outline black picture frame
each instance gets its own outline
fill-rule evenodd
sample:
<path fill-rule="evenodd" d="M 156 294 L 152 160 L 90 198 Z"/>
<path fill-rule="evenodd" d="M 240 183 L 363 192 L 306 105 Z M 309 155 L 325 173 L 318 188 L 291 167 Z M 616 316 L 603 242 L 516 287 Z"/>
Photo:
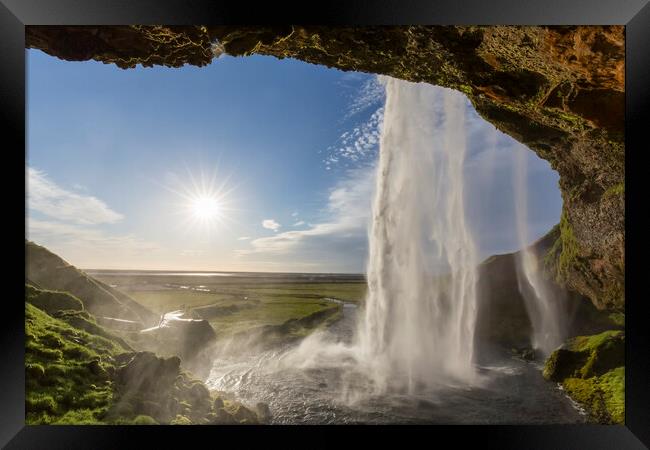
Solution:
<path fill-rule="evenodd" d="M 240 2 L 136 0 L 127 1 L 73 0 L 0 0 L 0 98 L 2 122 L 5 126 L 2 179 L 6 196 L 5 221 L 4 259 L 8 270 L 3 288 L 5 320 L 0 331 L 3 359 L 0 410 L 0 444 L 12 448 L 126 448 L 144 445 L 206 445 L 198 442 L 211 442 L 221 446 L 225 438 L 239 438 L 239 445 L 249 446 L 251 439 L 271 439 L 286 431 L 297 445 L 340 445 L 342 436 L 334 436 L 332 432 L 343 433 L 347 436 L 365 434 L 378 441 L 394 438 L 403 445 L 417 445 L 416 436 L 432 444 L 448 442 L 457 448 L 471 441 L 482 448 L 507 448 L 636 449 L 650 445 L 650 350 L 643 284 L 643 234 L 647 232 L 647 211 L 643 209 L 642 179 L 645 166 L 640 160 L 644 152 L 642 128 L 649 122 L 650 76 L 650 7 L 647 0 L 498 0 L 378 1 L 334 1 L 281 6 L 274 2 L 256 5 Z M 214 24 L 269 24 L 274 23 L 389 25 L 424 24 L 626 25 L 626 279 L 626 426 L 580 425 L 535 426 L 323 427 L 243 427 L 25 426 L 24 359 L 24 286 L 19 279 L 20 261 L 24 261 L 24 246 L 17 234 L 25 231 L 24 213 L 25 203 L 20 199 L 17 187 L 24 167 L 20 148 L 26 150 L 25 25 Z"/>

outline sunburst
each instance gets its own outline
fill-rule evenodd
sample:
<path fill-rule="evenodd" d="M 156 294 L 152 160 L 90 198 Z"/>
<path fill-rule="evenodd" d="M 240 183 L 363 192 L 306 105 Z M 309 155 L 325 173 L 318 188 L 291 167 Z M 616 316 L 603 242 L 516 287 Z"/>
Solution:
<path fill-rule="evenodd" d="M 183 216 L 183 224 L 185 229 L 191 233 L 198 231 L 205 233 L 217 231 L 227 225 L 232 219 L 233 208 L 231 194 L 235 187 L 230 185 L 230 176 L 219 177 L 216 168 L 207 176 L 204 169 L 200 169 L 197 176 L 185 166 L 187 177 L 183 181 L 177 176 L 173 186 L 166 186 L 166 188 L 176 194 L 179 200 L 176 211 Z"/>

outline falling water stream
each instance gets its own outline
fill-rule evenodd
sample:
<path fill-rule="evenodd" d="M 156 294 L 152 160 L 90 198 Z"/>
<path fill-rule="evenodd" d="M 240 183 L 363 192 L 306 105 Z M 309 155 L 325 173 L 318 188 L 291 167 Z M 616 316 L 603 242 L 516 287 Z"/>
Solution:
<path fill-rule="evenodd" d="M 360 330 L 359 352 L 375 366 L 372 371 L 381 387 L 385 388 L 388 380 L 406 380 L 409 392 L 413 392 L 417 386 L 447 378 L 469 382 L 474 379 L 473 347 L 476 312 L 476 268 L 478 264 L 474 242 L 465 222 L 463 167 L 466 150 L 464 127 L 465 97 L 449 89 L 428 89 L 426 85 L 413 85 L 389 78 L 386 82 L 387 98 L 379 162 L 377 187 L 369 239 L 368 288 L 364 321 Z"/>
<path fill-rule="evenodd" d="M 567 300 L 562 292 L 552 289 L 550 282 L 544 275 L 541 259 L 533 247 L 528 231 L 528 192 L 526 179 L 528 173 L 527 160 L 524 153 L 524 149 L 517 149 L 514 154 L 516 161 L 514 183 L 516 220 L 519 245 L 521 249 L 517 256 L 516 263 L 518 284 L 532 324 L 532 345 L 546 357 L 567 339 L 568 325 L 567 320 L 569 316 Z"/>
<path fill-rule="evenodd" d="M 537 367 L 503 353 L 487 362 L 478 357 L 473 346 L 477 304 L 476 285 L 477 250 L 465 217 L 463 166 L 466 152 L 464 119 L 469 102 L 462 94 L 448 89 L 385 78 L 386 102 L 377 171 L 376 190 L 369 233 L 368 292 L 364 306 L 344 304 L 342 319 L 325 330 L 315 332 L 299 343 L 247 355 L 217 352 L 207 384 L 213 389 L 232 392 L 245 403 L 266 402 L 270 407 L 274 423 L 577 423 L 584 419 L 554 385 L 543 380 Z"/>

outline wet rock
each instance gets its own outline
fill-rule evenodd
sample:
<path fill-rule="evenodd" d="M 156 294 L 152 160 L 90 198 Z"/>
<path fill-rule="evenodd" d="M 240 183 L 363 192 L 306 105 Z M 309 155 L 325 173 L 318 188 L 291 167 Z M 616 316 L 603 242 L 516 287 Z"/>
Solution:
<path fill-rule="evenodd" d="M 528 347 L 524 348 L 514 348 L 510 350 L 516 357 L 521 359 L 525 361 L 534 361 L 539 357 L 538 352 L 533 348 Z"/>
<path fill-rule="evenodd" d="M 568 395 L 583 406 L 588 411 L 591 418 L 598 423 L 623 423 L 625 407 L 625 367 L 625 335 L 623 331 L 617 330 L 611 330 L 596 335 L 575 337 L 569 340 L 559 349 L 553 352 L 546 362 L 543 373 L 544 378 L 561 383 Z"/>
<path fill-rule="evenodd" d="M 214 422 L 215 424 L 226 425 L 234 425 L 239 423 L 235 417 L 229 413 L 223 408 L 215 409 L 214 414 L 215 415 Z"/>
<path fill-rule="evenodd" d="M 175 355 L 181 358 L 184 366 L 199 377 L 203 377 L 208 374 L 210 365 L 209 348 L 216 338 L 216 334 L 211 326 L 206 320 L 186 319 L 176 317 L 170 320 L 166 320 L 161 325 L 143 330 L 139 333 L 139 345 L 149 351 L 168 356 Z"/>
<path fill-rule="evenodd" d="M 258 418 L 255 412 L 249 409 L 243 405 L 240 404 L 235 406 L 235 410 L 233 411 L 232 415 L 236 421 L 242 424 L 254 424 L 258 423 Z"/>
<path fill-rule="evenodd" d="M 255 407 L 255 411 L 260 422 L 263 423 L 268 423 L 270 422 L 272 417 L 270 409 L 268 405 L 268 404 L 262 402 L 258 402 Z"/>
<path fill-rule="evenodd" d="M 160 393 L 169 391 L 180 371 L 180 361 L 179 357 L 161 358 L 150 352 L 139 352 L 134 355 L 127 364 L 119 368 L 117 372 L 117 377 L 118 381 L 126 391 L 153 392 Z"/>

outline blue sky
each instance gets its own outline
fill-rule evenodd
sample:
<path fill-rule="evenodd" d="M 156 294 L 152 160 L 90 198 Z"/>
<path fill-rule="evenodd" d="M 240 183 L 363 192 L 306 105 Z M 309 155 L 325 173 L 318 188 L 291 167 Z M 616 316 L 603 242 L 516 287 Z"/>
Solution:
<path fill-rule="evenodd" d="M 374 184 L 374 172 L 384 99 L 382 87 L 373 75 L 345 72 L 292 60 L 258 56 L 239 58 L 222 56 L 206 67 L 122 69 L 96 62 L 64 62 L 36 50 L 28 50 L 28 84 L 28 238 L 51 248 L 71 263 L 84 268 L 338 272 L 364 272 L 367 249 L 367 223 Z M 561 203 L 556 175 L 544 161 L 482 120 L 472 111 L 470 147 L 468 213 L 483 256 L 517 249 L 512 193 L 513 153 L 524 150 L 529 166 L 529 235 L 539 237 L 559 220 Z M 220 220 L 199 224 L 188 208 L 188 196 L 197 193 L 192 181 L 211 180 L 221 206 Z"/>

